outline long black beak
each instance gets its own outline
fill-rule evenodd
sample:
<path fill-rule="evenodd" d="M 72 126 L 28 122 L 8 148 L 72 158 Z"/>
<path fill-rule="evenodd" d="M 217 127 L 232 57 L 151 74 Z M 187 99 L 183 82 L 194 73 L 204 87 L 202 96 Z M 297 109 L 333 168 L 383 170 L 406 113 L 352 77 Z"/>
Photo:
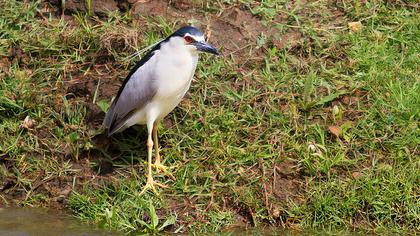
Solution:
<path fill-rule="evenodd" d="M 219 53 L 217 49 L 211 45 L 207 43 L 203 42 L 199 42 L 197 41 L 192 43 L 197 49 L 198 50 L 204 52 L 210 53 L 212 54 L 219 55 Z"/>

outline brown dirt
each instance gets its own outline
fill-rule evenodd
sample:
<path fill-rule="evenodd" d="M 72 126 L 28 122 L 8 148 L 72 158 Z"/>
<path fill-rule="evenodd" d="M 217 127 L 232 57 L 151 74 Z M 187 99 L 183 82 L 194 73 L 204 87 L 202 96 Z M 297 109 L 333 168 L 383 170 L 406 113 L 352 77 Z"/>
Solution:
<path fill-rule="evenodd" d="M 20 188 L 15 175 L 9 172 L 6 176 L 0 177 L 0 192 L 2 197 L 10 204 L 15 204 L 13 203 L 24 201 L 27 194 L 41 194 L 48 197 L 46 198 L 41 198 L 37 204 L 39 206 L 46 206 L 59 209 L 65 208 L 67 200 L 72 190 L 78 191 L 85 184 L 93 184 L 97 183 L 98 179 L 90 167 L 89 160 L 82 160 L 78 163 L 73 163 L 73 169 L 77 171 L 77 175 L 53 176 L 45 178 L 45 173 L 30 174 L 25 173 L 19 177 L 33 180 L 30 188 L 26 189 Z M 75 181 L 82 184 L 75 185 L 75 189 L 72 188 L 73 181 Z M 2 164 L 8 169 L 8 162 Z"/>
<path fill-rule="evenodd" d="M 71 14 L 79 12 L 90 12 L 91 14 L 95 14 L 103 17 L 107 16 L 110 12 L 117 11 L 125 6 L 118 4 L 119 1 L 109 0 L 91 0 L 90 10 L 87 1 L 75 0 L 69 0 L 63 1 L 59 0 L 48 0 L 48 2 L 58 7 L 60 11 L 66 14 Z M 64 6 L 62 3 L 64 2 Z"/>
<path fill-rule="evenodd" d="M 170 4 L 166 1 L 160 0 L 155 1 L 139 1 L 134 3 L 131 10 L 133 14 L 141 16 L 162 16 L 169 20 L 177 21 L 181 19 L 181 24 L 186 24 L 186 19 L 196 19 L 196 26 L 204 30 L 209 41 L 213 43 L 218 47 L 223 49 L 222 52 L 225 56 L 233 54 L 234 58 L 247 58 L 247 60 L 259 60 L 261 55 L 264 53 L 264 48 L 256 48 L 256 41 L 257 37 L 263 34 L 267 37 L 267 41 L 271 40 L 281 49 L 288 43 L 293 42 L 299 39 L 300 34 L 296 32 L 292 32 L 284 34 L 280 37 L 275 29 L 263 25 L 261 21 L 250 12 L 239 5 L 231 6 L 225 9 L 219 14 L 211 14 L 207 17 L 196 11 L 194 4 L 187 1 L 175 1 Z"/>

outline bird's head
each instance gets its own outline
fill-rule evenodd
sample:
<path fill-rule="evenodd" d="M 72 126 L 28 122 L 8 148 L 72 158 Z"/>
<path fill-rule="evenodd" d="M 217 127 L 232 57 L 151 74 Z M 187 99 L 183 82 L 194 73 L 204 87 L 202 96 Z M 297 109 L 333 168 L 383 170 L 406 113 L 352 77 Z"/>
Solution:
<path fill-rule="evenodd" d="M 179 29 L 173 33 L 170 37 L 171 38 L 175 37 L 182 40 L 176 40 L 181 44 L 189 49 L 193 52 L 197 53 L 198 52 L 205 52 L 217 55 L 219 55 L 219 53 L 217 49 L 213 46 L 207 43 L 205 40 L 204 34 L 198 29 L 194 27 L 190 26 L 186 26 Z"/>

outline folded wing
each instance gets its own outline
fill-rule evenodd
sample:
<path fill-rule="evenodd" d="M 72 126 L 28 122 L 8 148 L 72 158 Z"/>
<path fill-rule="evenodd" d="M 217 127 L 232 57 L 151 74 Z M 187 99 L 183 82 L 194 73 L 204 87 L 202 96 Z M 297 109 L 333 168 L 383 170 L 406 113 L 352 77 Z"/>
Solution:
<path fill-rule="evenodd" d="M 152 100 L 157 91 L 155 80 L 154 62 L 155 64 L 158 56 L 157 51 L 152 51 L 141 59 L 131 71 L 122 85 L 117 95 L 106 114 L 103 125 L 106 129 L 109 136 L 123 129 L 126 122 L 135 112 L 143 108 L 146 104 Z"/>

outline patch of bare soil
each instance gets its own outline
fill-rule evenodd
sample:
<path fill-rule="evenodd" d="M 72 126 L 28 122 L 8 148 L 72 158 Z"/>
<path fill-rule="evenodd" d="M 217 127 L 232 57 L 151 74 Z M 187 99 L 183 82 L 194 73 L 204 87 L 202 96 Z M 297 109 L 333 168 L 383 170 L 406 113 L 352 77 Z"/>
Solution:
<path fill-rule="evenodd" d="M 103 74 L 93 73 L 80 79 L 75 79 L 66 82 L 67 87 L 66 94 L 73 94 L 75 99 L 82 99 L 87 106 L 88 113 L 86 118 L 86 122 L 91 128 L 100 127 L 105 114 L 100 109 L 98 105 L 93 103 L 93 99 L 96 93 L 96 101 L 104 100 L 108 100 L 114 96 L 117 92 L 120 86 L 119 81 L 114 78 L 114 74 Z M 98 89 L 100 86 L 100 90 Z"/>
<path fill-rule="evenodd" d="M 296 203 L 302 202 L 305 188 L 306 181 L 301 173 L 299 164 L 291 159 L 284 159 L 282 162 L 278 163 L 271 167 L 265 167 L 262 172 L 265 177 L 265 182 L 263 184 L 265 206 L 268 214 L 280 224 L 282 222 L 287 222 L 291 220 L 286 217 L 288 214 L 282 210 L 287 207 L 287 202 L 291 200 Z"/>
<path fill-rule="evenodd" d="M 133 4 L 132 11 L 135 15 L 146 16 L 163 16 L 169 20 L 176 20 L 183 19 L 183 24 L 188 23 L 185 21 L 192 19 L 196 20 L 195 25 L 204 30 L 208 40 L 213 42 L 217 47 L 225 49 L 221 51 L 226 55 L 231 53 L 238 54 L 241 52 L 250 51 L 246 47 L 252 47 L 258 35 L 262 32 L 264 32 L 262 25 L 252 14 L 235 7 L 232 7 L 224 11 L 219 15 L 212 15 L 207 19 L 201 14 L 195 10 L 191 3 L 184 1 L 176 1 L 171 4 L 166 1 L 159 0 L 157 1 L 139 1 Z"/>
<path fill-rule="evenodd" d="M 84 12 L 98 15 L 103 17 L 107 16 L 110 12 L 117 11 L 121 8 L 125 8 L 123 4 L 119 4 L 120 1 L 108 0 L 92 0 L 88 1 L 80 0 L 68 0 L 64 1 L 58 0 L 46 0 L 51 4 L 57 6 L 62 13 L 69 14 L 73 14 L 79 12 Z"/>
<path fill-rule="evenodd" d="M 27 195 L 42 194 L 43 197 L 35 204 L 38 206 L 46 206 L 59 209 L 65 208 L 67 200 L 72 190 L 81 190 L 81 187 L 87 184 L 97 184 L 99 178 L 94 176 L 95 174 L 90 167 L 91 165 L 88 160 L 82 160 L 77 163 L 73 163 L 73 169 L 78 171 L 75 173 L 59 176 L 51 176 L 47 177 L 46 173 L 30 173 L 26 172 L 21 175 L 18 180 L 16 175 L 12 172 L 13 168 L 12 164 L 6 161 L 2 166 L 12 171 L 3 172 L 7 174 L 0 177 L 0 196 L 9 204 L 14 204 L 26 200 Z M 27 185 L 18 181 L 25 179 L 31 180 L 31 184 Z M 74 181 L 80 183 L 77 185 L 73 186 Z"/>

